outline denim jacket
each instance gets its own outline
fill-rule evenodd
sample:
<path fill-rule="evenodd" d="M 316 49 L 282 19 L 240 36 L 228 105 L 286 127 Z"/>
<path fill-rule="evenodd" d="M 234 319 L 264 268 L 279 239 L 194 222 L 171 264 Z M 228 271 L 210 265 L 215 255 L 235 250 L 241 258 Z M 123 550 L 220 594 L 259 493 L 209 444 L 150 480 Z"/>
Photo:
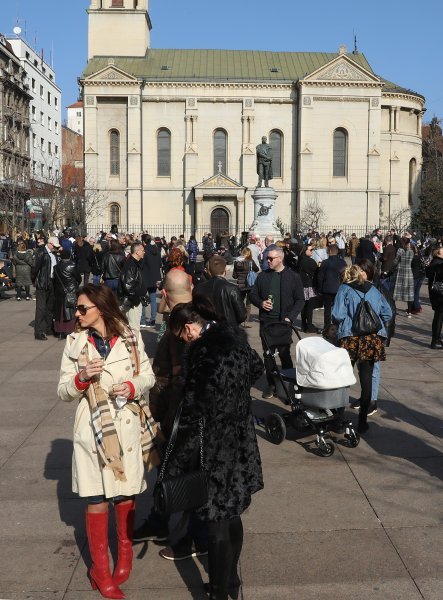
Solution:
<path fill-rule="evenodd" d="M 378 331 L 378 335 L 382 337 L 387 337 L 386 327 L 392 318 L 392 311 L 388 303 L 382 294 L 369 282 L 365 282 L 360 285 L 357 281 L 350 284 L 342 284 L 339 288 L 333 305 L 332 316 L 333 321 L 338 324 L 338 338 L 340 338 L 352 336 L 352 322 L 357 309 L 364 294 L 366 294 L 366 299 L 371 305 L 373 309 L 380 318 L 383 324 L 382 328 Z"/>

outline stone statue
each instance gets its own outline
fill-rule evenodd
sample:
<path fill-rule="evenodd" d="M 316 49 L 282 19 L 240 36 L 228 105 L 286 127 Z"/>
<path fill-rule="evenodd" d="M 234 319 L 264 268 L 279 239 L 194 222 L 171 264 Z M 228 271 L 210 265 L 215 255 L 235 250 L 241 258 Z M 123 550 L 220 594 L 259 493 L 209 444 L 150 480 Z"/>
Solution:
<path fill-rule="evenodd" d="M 262 181 L 265 180 L 265 187 L 269 187 L 268 181 L 273 178 L 272 165 L 272 148 L 267 142 L 267 137 L 263 135 L 262 139 L 262 143 L 256 146 L 257 168 L 257 173 L 259 177 L 257 187 L 262 187 Z"/>

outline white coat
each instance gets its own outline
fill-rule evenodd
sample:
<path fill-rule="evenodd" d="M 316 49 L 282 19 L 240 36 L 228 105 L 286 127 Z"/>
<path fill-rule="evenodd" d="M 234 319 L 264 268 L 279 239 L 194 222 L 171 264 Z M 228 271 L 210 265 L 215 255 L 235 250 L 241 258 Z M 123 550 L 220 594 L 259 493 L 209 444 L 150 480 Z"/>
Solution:
<path fill-rule="evenodd" d="M 62 359 L 58 395 L 61 400 L 69 402 L 75 400 L 79 401 L 75 416 L 73 440 L 74 450 L 73 454 L 72 483 L 73 491 L 82 497 L 100 495 L 110 498 L 120 495 L 129 496 L 141 493 L 146 487 L 140 440 L 141 436 L 140 418 L 125 406 L 120 410 L 112 399 L 108 401 L 123 455 L 122 460 L 127 482 L 115 480 L 112 469 L 104 468 L 100 465 L 92 427 L 89 403 L 83 392 L 77 389 L 74 379 L 79 370 L 78 363 L 81 351 L 87 342 L 89 358 L 101 358 L 94 346 L 87 340 L 88 334 L 86 330 L 68 335 Z M 100 385 L 109 392 L 113 385 L 129 381 L 134 385 L 136 398 L 145 393 L 154 385 L 155 378 L 139 332 L 137 338 L 140 357 L 140 372 L 137 378 L 133 376 L 131 357 L 123 341 L 120 337 L 111 350 L 104 364 L 104 368 L 100 378 Z"/>

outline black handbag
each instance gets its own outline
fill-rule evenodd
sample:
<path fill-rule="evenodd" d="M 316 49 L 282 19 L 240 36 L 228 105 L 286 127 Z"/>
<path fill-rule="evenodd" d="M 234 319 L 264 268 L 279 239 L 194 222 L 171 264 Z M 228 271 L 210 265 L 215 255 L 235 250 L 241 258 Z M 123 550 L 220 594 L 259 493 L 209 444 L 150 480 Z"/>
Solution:
<path fill-rule="evenodd" d="M 434 275 L 434 280 L 431 287 L 431 292 L 438 296 L 443 296 L 443 281 L 436 281 Z"/>
<path fill-rule="evenodd" d="M 204 461 L 204 450 L 203 446 L 204 428 L 204 418 L 199 418 L 199 446 L 200 468 L 197 470 L 186 474 L 165 479 L 165 473 L 168 462 L 174 448 L 178 432 L 179 423 L 182 410 L 182 403 L 177 410 L 170 439 L 166 449 L 165 454 L 157 481 L 154 488 L 153 498 L 155 511 L 160 514 L 167 515 L 183 511 L 190 511 L 205 505 L 208 501 L 208 489 Z"/>
<path fill-rule="evenodd" d="M 380 317 L 377 315 L 372 306 L 365 298 L 366 294 L 364 294 L 361 298 L 359 306 L 358 306 L 352 322 L 352 336 L 363 336 L 377 333 L 382 327 L 382 323 Z"/>

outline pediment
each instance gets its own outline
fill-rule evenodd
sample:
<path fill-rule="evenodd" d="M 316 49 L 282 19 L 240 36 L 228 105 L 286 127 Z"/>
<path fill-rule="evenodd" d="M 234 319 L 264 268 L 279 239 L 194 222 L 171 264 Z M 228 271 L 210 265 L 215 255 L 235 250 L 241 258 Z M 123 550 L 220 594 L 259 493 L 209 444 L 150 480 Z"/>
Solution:
<path fill-rule="evenodd" d="M 353 61 L 347 55 L 339 55 L 326 65 L 318 69 L 303 79 L 304 82 L 323 82 L 327 81 L 336 82 L 353 82 L 376 83 L 381 83 L 380 79 Z"/>
<path fill-rule="evenodd" d="M 221 188 L 244 189 L 244 187 L 236 181 L 230 178 L 222 173 L 218 173 L 213 176 L 199 184 L 193 187 L 196 189 L 206 188 Z"/>
<path fill-rule="evenodd" d="M 109 65 L 104 68 L 91 75 L 86 78 L 85 82 L 106 82 L 111 81 L 126 82 L 132 82 L 137 83 L 137 78 L 125 72 L 119 68 L 114 65 Z"/>

